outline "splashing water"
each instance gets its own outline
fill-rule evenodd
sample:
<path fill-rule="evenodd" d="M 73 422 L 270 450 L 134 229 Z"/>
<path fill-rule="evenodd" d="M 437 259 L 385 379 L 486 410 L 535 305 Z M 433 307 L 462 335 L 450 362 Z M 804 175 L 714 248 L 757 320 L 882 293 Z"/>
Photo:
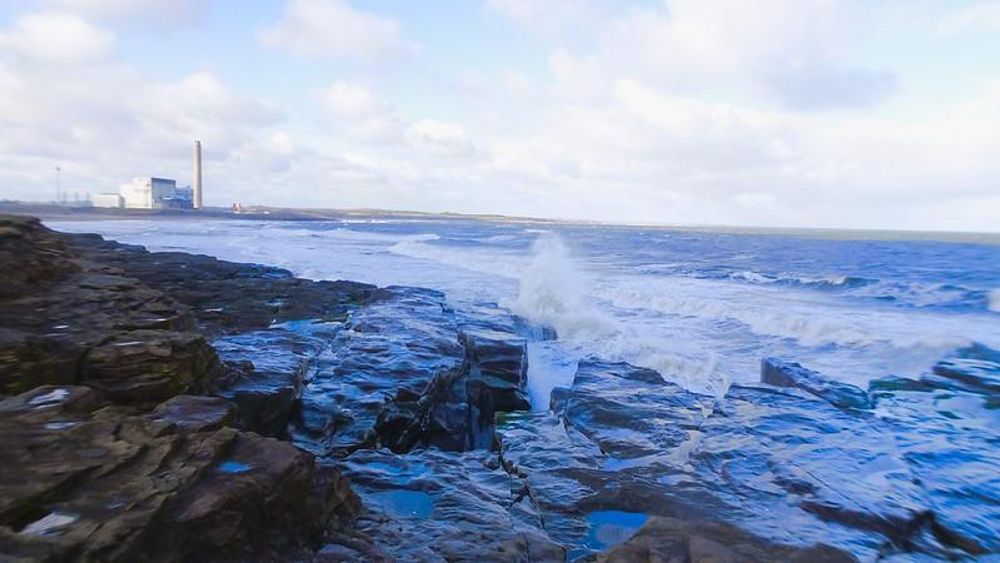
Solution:
<path fill-rule="evenodd" d="M 541 234 L 534 243 L 532 249 L 533 258 L 520 278 L 518 296 L 512 308 L 516 313 L 532 321 L 550 326 L 555 329 L 560 338 L 569 339 L 601 335 L 612 335 L 617 331 L 613 321 L 594 310 L 586 297 L 583 275 L 575 266 L 563 241 L 555 234 Z"/>
<path fill-rule="evenodd" d="M 531 261 L 520 277 L 518 297 L 512 308 L 516 313 L 534 322 L 555 328 L 560 340 L 569 346 L 571 355 L 580 357 L 591 354 L 654 369 L 684 387 L 720 396 L 729 388 L 729 379 L 719 372 L 717 357 L 712 352 L 702 352 L 697 357 L 678 352 L 670 343 L 649 335 L 643 328 L 621 323 L 597 308 L 602 301 L 589 288 L 584 273 L 577 268 L 563 240 L 553 233 L 542 233 L 533 244 Z M 568 384 L 569 381 L 548 381 L 542 386 L 551 391 L 551 384 Z M 556 372 L 561 370 L 535 370 L 535 377 L 544 377 L 539 371 Z"/>

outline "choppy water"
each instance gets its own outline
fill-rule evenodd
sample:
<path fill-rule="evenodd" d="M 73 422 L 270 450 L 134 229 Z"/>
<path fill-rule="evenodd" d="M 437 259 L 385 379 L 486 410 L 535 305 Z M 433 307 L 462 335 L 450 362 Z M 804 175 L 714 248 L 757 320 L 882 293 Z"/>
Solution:
<path fill-rule="evenodd" d="M 588 353 L 652 368 L 692 389 L 722 393 L 729 382 L 757 381 L 761 356 L 781 355 L 846 382 L 861 383 L 884 375 L 917 376 L 954 349 L 976 342 L 1000 348 L 1000 245 L 986 237 L 982 243 L 929 241 L 868 240 L 853 233 L 813 236 L 593 226 L 546 226 L 451 220 L 362 220 L 317 222 L 170 220 L 153 220 L 52 223 L 54 229 L 77 232 L 97 232 L 123 242 L 146 245 L 150 250 L 177 250 L 210 254 L 223 259 L 279 265 L 303 277 L 432 287 L 446 291 L 457 307 L 468 302 L 495 301 L 533 320 L 552 325 L 560 334 L 559 342 L 535 344 L 531 356 L 532 399 L 543 408 L 552 385 L 571 379 L 576 359 Z"/>

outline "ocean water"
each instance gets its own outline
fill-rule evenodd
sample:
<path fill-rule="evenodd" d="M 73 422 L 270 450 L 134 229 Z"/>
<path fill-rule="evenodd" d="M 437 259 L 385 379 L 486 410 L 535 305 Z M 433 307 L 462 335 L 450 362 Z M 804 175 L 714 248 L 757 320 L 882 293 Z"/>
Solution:
<path fill-rule="evenodd" d="M 174 250 L 210 254 L 222 259 L 276 265 L 312 279 L 349 279 L 383 285 L 416 285 L 444 290 L 455 307 L 478 302 L 496 302 L 533 321 L 553 326 L 560 336 L 557 341 L 531 344 L 529 376 L 534 407 L 546 408 L 551 387 L 571 381 L 577 359 L 591 354 L 650 367 L 687 388 L 722 395 L 730 383 L 758 381 L 760 358 L 772 355 L 794 360 L 837 379 L 856 384 L 887 375 L 918 377 L 944 356 L 975 342 L 1000 349 L 1000 237 L 983 236 L 979 241 L 872 239 L 858 233 L 771 233 L 602 226 L 536 225 L 466 220 L 357 219 L 338 221 L 165 220 L 159 219 L 49 223 L 53 228 L 70 232 L 96 232 L 122 242 L 140 244 L 152 250 Z"/>

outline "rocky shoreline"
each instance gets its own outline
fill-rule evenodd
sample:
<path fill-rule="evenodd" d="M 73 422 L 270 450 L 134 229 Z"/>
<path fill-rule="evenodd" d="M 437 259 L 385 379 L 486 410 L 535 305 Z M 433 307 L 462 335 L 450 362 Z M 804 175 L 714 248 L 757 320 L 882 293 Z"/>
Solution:
<path fill-rule="evenodd" d="M 526 393 L 528 344 L 556 336 L 490 303 L 455 311 L 440 291 L 298 279 L 286 270 L 181 253 L 154 253 L 89 235 L 61 235 L 26 217 L 0 216 L 0 548 L 0 556 L 21 560 L 374 560 L 559 561 L 568 560 L 815 561 L 959 559 L 1000 552 L 1000 431 L 1000 353 L 981 347 L 969 348 L 917 380 L 890 378 L 874 381 L 867 390 L 837 383 L 794 363 L 767 358 L 759 386 L 733 386 L 722 399 L 687 392 L 650 370 L 594 358 L 581 361 L 571 386 L 554 390 L 550 410 L 533 412 Z"/>

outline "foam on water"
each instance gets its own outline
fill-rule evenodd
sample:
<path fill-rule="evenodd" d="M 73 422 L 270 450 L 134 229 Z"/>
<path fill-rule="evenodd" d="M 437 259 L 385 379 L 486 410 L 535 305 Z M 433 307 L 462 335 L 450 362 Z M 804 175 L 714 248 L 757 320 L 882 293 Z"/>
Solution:
<path fill-rule="evenodd" d="M 1000 288 L 992 290 L 989 295 L 989 310 L 996 312 L 1000 312 Z"/>

